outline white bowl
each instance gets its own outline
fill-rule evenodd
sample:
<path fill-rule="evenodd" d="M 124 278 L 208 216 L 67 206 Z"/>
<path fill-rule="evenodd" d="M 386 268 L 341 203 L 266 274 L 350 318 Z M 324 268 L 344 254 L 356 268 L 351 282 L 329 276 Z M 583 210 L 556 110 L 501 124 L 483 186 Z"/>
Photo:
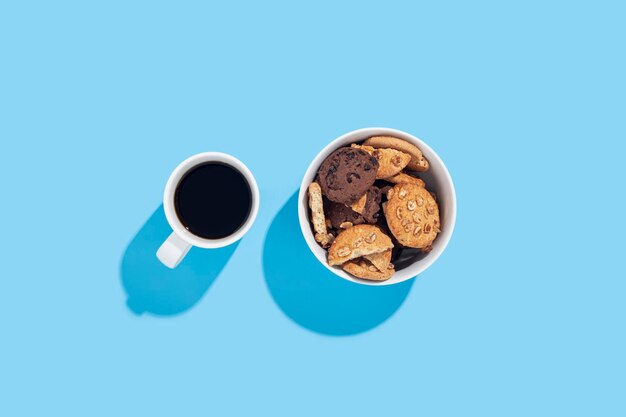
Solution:
<path fill-rule="evenodd" d="M 313 160 L 305 174 L 300 187 L 298 213 L 301 230 L 310 249 L 318 260 L 330 271 L 340 277 L 353 282 L 366 285 L 392 285 L 411 279 L 424 271 L 434 263 L 444 251 L 452 235 L 456 219 L 456 198 L 454 186 L 448 170 L 441 159 L 426 143 L 414 136 L 402 131 L 388 128 L 374 127 L 355 130 L 347 133 L 334 140 L 323 149 Z M 400 138 L 418 146 L 430 164 L 430 170 L 419 175 L 426 183 L 428 190 L 435 192 L 440 210 L 441 232 L 432 244 L 432 251 L 428 253 L 423 253 L 415 257 L 415 262 L 395 272 L 391 279 L 382 282 L 365 280 L 356 278 L 345 272 L 339 267 L 330 267 L 327 262 L 327 251 L 316 242 L 309 218 L 308 195 L 307 190 L 309 185 L 314 179 L 322 163 L 332 152 L 341 147 L 365 140 L 370 137 L 382 135 Z"/>

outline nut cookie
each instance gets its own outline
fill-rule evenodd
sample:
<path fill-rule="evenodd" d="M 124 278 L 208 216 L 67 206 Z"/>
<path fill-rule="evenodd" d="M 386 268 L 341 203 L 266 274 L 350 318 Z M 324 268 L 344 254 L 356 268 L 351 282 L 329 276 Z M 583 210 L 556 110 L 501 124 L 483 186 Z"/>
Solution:
<path fill-rule="evenodd" d="M 387 251 L 375 254 L 367 255 L 363 257 L 371 262 L 379 271 L 383 272 L 389 269 L 389 266 L 391 261 L 392 251 L 388 249 Z M 393 270 L 393 264 L 392 267 Z"/>
<path fill-rule="evenodd" d="M 378 270 L 374 265 L 362 259 L 355 259 L 347 262 L 342 265 L 343 270 L 358 278 L 376 281 L 384 281 L 392 277 L 395 271 L 392 264 L 389 264 L 389 267 L 383 271 Z"/>
<path fill-rule="evenodd" d="M 308 186 L 309 202 L 309 206 L 311 210 L 311 219 L 315 233 L 315 240 L 325 248 L 329 246 L 332 241 L 333 236 L 327 232 L 327 225 L 323 208 L 323 202 L 321 189 L 318 183 L 314 182 Z"/>
<path fill-rule="evenodd" d="M 426 188 L 413 184 L 398 184 L 388 191 L 387 195 L 388 201 L 383 207 L 388 226 L 391 232 L 401 245 L 408 247 L 423 249 L 429 247 L 440 231 L 440 220 L 439 211 L 436 201 Z"/>
<path fill-rule="evenodd" d="M 364 256 L 382 252 L 389 250 L 394 247 L 390 238 L 386 235 L 377 226 L 362 224 L 360 225 L 355 225 L 343 231 L 337 236 L 328 250 L 328 262 L 330 266 L 340 265 L 350 260 Z"/>
<path fill-rule="evenodd" d="M 418 185 L 425 188 L 425 182 L 421 179 L 402 172 L 387 178 L 385 180 L 395 184 L 400 184 L 405 183 Z"/>
<path fill-rule="evenodd" d="M 421 172 L 429 170 L 429 164 L 427 160 L 423 155 L 420 149 L 416 146 L 404 140 L 389 136 L 376 136 L 368 139 L 362 144 L 365 146 L 370 146 L 376 148 L 390 148 L 409 154 L 411 159 L 407 166 L 407 169 Z"/>
<path fill-rule="evenodd" d="M 410 154 L 395 149 L 385 148 L 381 148 L 377 149 L 371 146 L 365 146 L 353 144 L 353 148 L 361 149 L 367 152 L 378 160 L 379 165 L 378 170 L 376 175 L 376 179 L 384 179 L 395 175 L 401 172 L 405 168 L 412 158 Z"/>

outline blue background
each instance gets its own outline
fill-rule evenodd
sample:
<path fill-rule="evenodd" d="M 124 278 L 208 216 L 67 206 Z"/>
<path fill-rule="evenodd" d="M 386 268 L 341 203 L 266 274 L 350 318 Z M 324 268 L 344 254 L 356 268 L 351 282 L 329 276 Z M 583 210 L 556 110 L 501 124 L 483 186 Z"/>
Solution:
<path fill-rule="evenodd" d="M 436 2 L 407 4 L 392 2 L 230 3 L 221 5 L 198 2 L 19 2 L 0 5 L 0 167 L 2 223 L 0 289 L 0 415 L 373 415 L 483 416 L 626 415 L 626 365 L 624 252 L 625 42 L 624 9 L 615 2 Z M 447 251 L 433 267 L 409 283 L 372 293 L 326 274 L 304 251 L 290 202 L 310 161 L 327 142 L 351 129 L 383 125 L 409 131 L 430 143 L 448 165 L 458 190 L 458 224 Z M 253 169 L 263 195 L 257 223 L 238 246 L 215 254 L 193 249 L 179 270 L 169 273 L 153 263 L 153 251 L 168 232 L 160 205 L 163 188 L 171 170 L 186 156 L 209 149 L 233 153 Z"/>

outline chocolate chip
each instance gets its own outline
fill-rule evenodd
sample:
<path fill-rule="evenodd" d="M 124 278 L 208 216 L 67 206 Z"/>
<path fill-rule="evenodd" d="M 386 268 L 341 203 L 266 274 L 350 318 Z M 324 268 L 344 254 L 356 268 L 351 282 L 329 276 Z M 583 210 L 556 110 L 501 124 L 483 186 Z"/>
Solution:
<path fill-rule="evenodd" d="M 352 172 L 347 175 L 347 182 L 351 184 L 354 179 L 359 179 L 361 178 L 359 174 Z"/>
<path fill-rule="evenodd" d="M 365 164 L 363 168 L 364 168 L 365 171 L 367 171 L 371 170 L 371 165 L 369 164 Z"/>

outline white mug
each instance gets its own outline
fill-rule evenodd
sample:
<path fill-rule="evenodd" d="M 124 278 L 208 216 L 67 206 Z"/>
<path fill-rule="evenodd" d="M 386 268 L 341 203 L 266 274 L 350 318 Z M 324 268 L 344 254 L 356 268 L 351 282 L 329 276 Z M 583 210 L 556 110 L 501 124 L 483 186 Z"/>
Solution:
<path fill-rule="evenodd" d="M 230 155 L 218 152 L 207 152 L 194 155 L 182 162 L 171 174 L 165 188 L 163 203 L 166 218 L 173 231 L 165 242 L 161 245 L 156 254 L 159 260 L 166 266 L 170 268 L 175 268 L 185 256 L 192 246 L 211 249 L 227 246 L 236 242 L 243 237 L 253 224 L 257 215 L 259 207 L 259 190 L 255 179 L 250 170 L 241 161 Z M 223 238 L 215 239 L 205 239 L 190 232 L 181 222 L 176 213 L 175 204 L 175 192 L 180 181 L 192 168 L 208 162 L 215 162 L 229 165 L 243 175 L 249 186 L 251 194 L 251 210 L 243 225 L 232 234 Z"/>

